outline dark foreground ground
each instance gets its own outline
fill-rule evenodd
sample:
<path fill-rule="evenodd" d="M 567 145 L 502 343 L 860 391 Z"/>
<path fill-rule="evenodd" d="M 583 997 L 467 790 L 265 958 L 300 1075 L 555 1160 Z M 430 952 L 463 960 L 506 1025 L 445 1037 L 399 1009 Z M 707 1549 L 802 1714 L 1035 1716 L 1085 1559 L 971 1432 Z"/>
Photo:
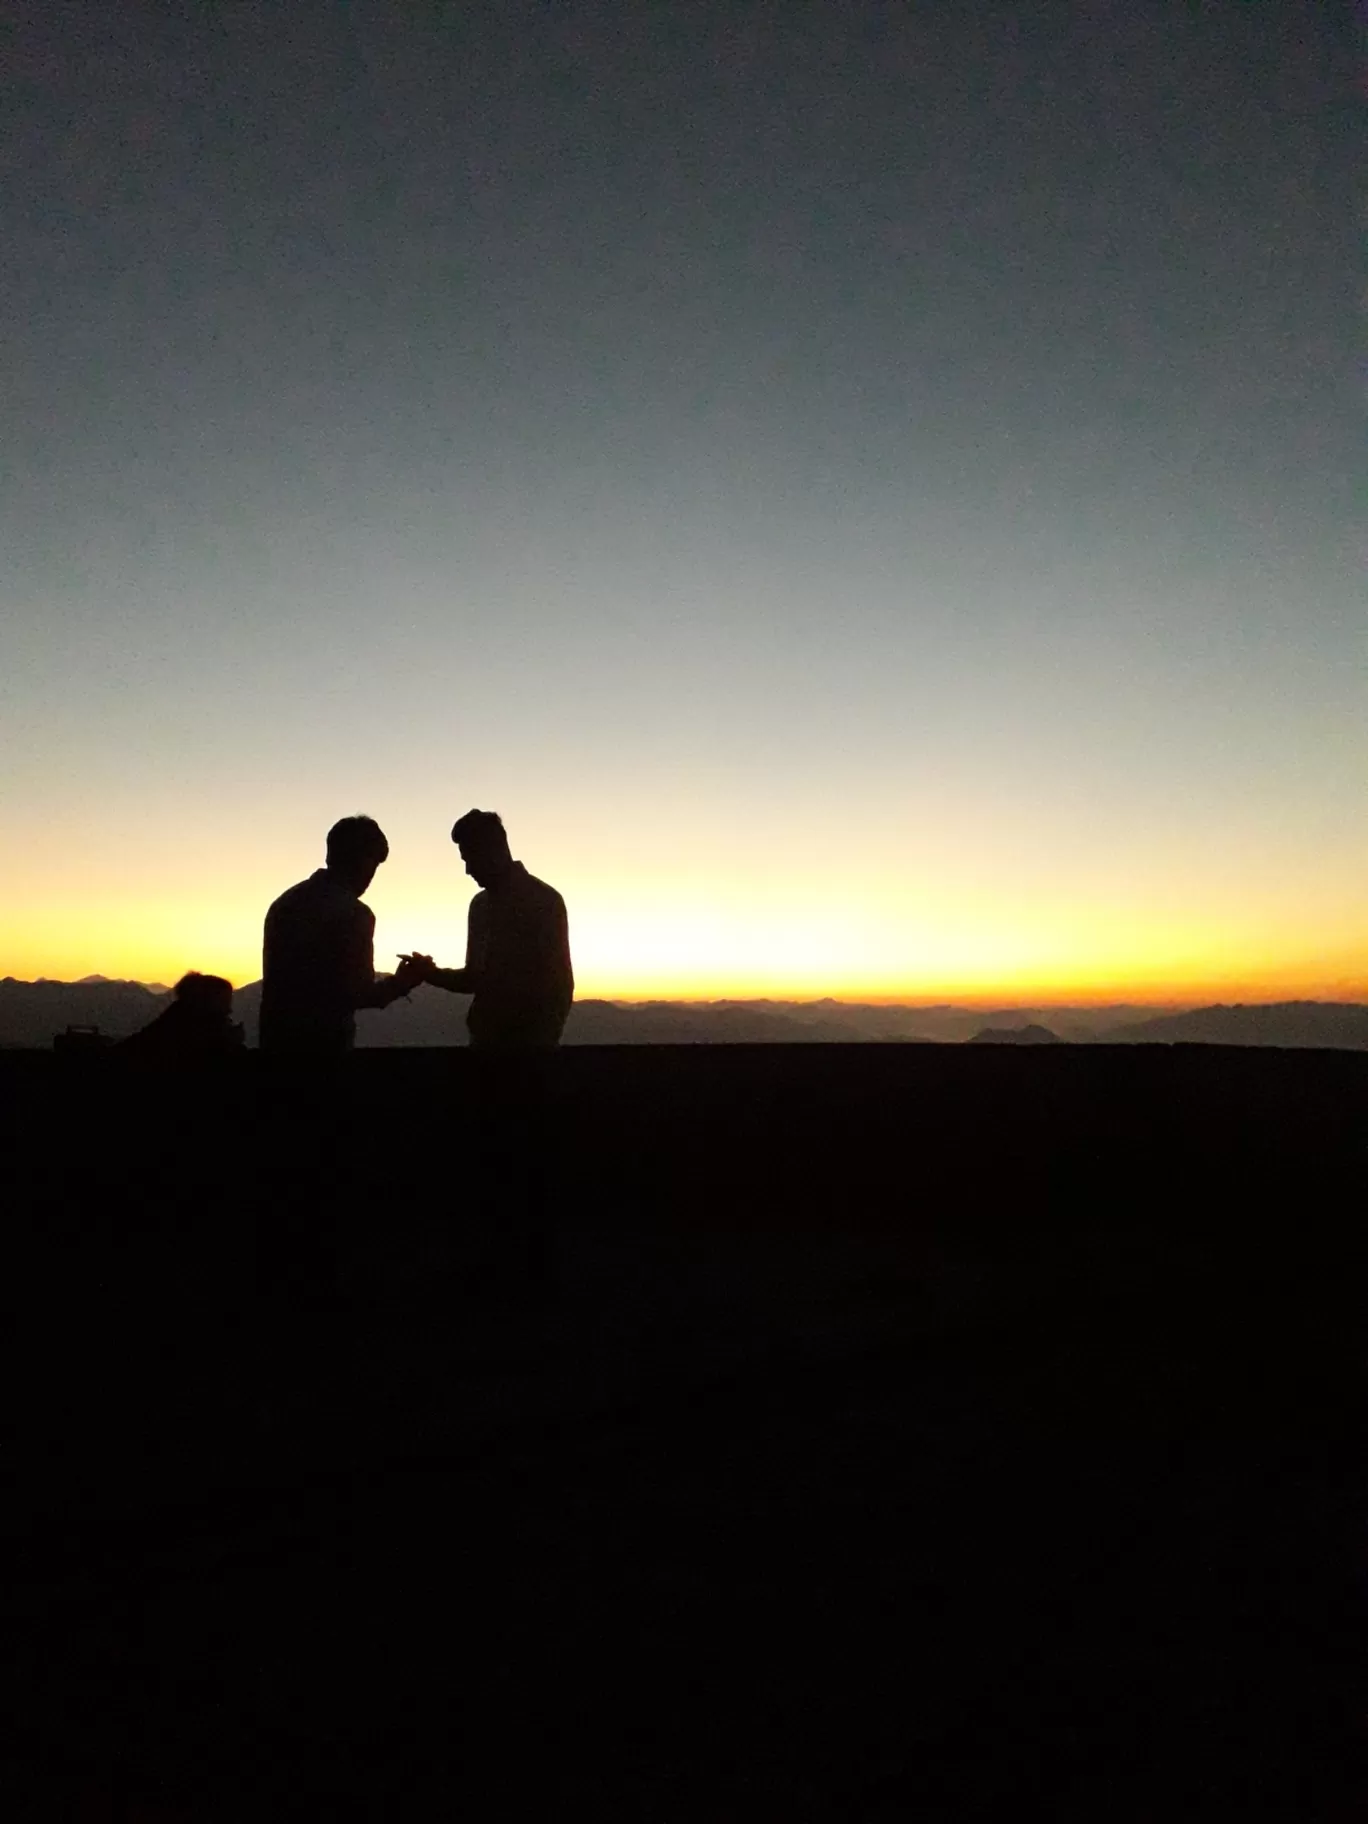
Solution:
<path fill-rule="evenodd" d="M 1024 1817 L 1115 1821 L 1354 1816 L 1351 1756 L 1361 1698 L 1351 1541 L 1361 1517 L 1354 1278 L 1368 1058 L 1309 1052 L 889 1047 L 570 1051 L 545 1081 L 504 1081 L 464 1053 L 365 1053 L 331 1086 L 272 1078 L 255 1055 L 208 1079 L 132 1075 L 107 1058 L 3 1057 L 6 1289 L 14 1344 L 3 1598 L 6 1817 L 221 1820 L 585 1817 L 695 1821 Z"/>

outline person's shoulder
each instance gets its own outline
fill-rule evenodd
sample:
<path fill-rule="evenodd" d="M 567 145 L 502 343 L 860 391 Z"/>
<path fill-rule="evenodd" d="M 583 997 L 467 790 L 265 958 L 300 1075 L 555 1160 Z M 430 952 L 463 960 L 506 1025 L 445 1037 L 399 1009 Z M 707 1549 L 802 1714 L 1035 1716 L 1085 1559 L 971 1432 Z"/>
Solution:
<path fill-rule="evenodd" d="M 564 909 L 564 902 L 560 893 L 548 883 L 529 873 L 525 877 L 525 890 L 549 907 Z"/>
<path fill-rule="evenodd" d="M 268 917 L 290 910 L 309 897 L 314 883 L 314 877 L 310 877 L 296 883 L 277 896 L 268 909 Z"/>
<path fill-rule="evenodd" d="M 299 916 L 310 920 L 345 921 L 374 925 L 374 915 L 368 907 L 328 875 L 326 870 L 320 869 L 281 894 L 268 909 L 267 920 Z"/>
<path fill-rule="evenodd" d="M 374 930 L 375 916 L 371 908 L 353 891 L 338 881 L 325 870 L 320 870 L 311 883 L 314 889 L 314 903 L 323 917 L 338 924 Z"/>

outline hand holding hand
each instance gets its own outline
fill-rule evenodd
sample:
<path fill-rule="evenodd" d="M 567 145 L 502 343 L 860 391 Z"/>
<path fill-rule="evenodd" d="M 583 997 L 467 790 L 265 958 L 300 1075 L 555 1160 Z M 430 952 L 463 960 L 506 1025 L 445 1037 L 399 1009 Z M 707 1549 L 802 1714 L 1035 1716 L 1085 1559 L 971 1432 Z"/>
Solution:
<path fill-rule="evenodd" d="M 399 966 L 394 975 L 395 985 L 404 993 L 428 980 L 435 966 L 432 957 L 419 953 L 400 955 Z"/>

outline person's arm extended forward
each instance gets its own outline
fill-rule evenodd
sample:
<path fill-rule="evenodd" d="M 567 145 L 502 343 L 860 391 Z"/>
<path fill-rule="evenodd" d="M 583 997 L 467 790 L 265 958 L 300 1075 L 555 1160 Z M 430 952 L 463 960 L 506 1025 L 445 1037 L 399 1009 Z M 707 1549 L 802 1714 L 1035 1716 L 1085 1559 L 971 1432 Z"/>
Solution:
<path fill-rule="evenodd" d="M 472 972 L 468 967 L 456 968 L 442 968 L 434 965 L 425 979 L 431 984 L 455 993 L 474 993 L 475 983 Z"/>
<path fill-rule="evenodd" d="M 369 985 L 363 985 L 355 1002 L 357 1008 L 383 1008 L 409 993 L 423 979 L 411 973 L 406 979 L 402 969 L 393 975 L 374 976 Z"/>
<path fill-rule="evenodd" d="M 478 989 L 487 947 L 488 932 L 487 927 L 488 914 L 483 895 L 477 895 L 470 903 L 468 915 L 467 952 L 465 965 L 461 968 L 449 969 L 432 966 L 426 972 L 425 979 L 431 984 L 455 993 L 473 994 Z"/>
<path fill-rule="evenodd" d="M 365 918 L 357 922 L 352 967 L 353 981 L 352 998 L 354 1009 L 387 1007 L 395 1000 L 407 995 L 423 978 L 421 970 L 403 962 L 396 974 L 376 976 L 373 952 L 374 920 L 367 909 Z"/>

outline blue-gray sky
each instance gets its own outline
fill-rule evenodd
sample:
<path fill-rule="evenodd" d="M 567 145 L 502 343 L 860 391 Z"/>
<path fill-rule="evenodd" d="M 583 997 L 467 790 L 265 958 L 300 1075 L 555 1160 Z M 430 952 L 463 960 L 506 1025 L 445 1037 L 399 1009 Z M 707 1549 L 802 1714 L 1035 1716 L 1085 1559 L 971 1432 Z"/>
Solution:
<path fill-rule="evenodd" d="M 0 970 L 158 974 L 195 963 L 251 975 L 264 900 L 314 865 L 328 822 L 365 807 L 390 830 L 393 856 L 372 892 L 385 944 L 459 950 L 466 890 L 445 831 L 472 802 L 502 808 L 524 857 L 568 895 L 583 980 L 603 992 L 1078 990 L 1327 987 L 1368 981 L 1361 488 L 1360 133 L 1352 15 L 1327 4 L 533 5 L 11 8 L 4 157 L 5 474 L 0 513 L 0 701 L 7 754 L 0 824 L 15 883 L 0 914 Z"/>

